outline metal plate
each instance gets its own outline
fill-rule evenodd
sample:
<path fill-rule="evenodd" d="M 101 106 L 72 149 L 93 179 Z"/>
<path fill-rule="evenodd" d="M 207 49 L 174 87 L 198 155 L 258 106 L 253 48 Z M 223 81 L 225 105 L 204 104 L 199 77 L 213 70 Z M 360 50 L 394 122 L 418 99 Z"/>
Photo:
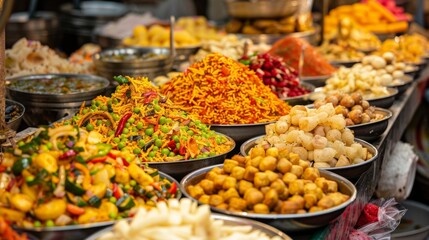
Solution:
<path fill-rule="evenodd" d="M 236 143 L 240 143 L 245 141 L 253 137 L 265 134 L 265 127 L 268 123 L 269 124 L 274 122 L 266 122 L 266 123 L 244 124 L 211 124 L 210 126 L 212 130 L 222 133 L 232 138 Z"/>
<path fill-rule="evenodd" d="M 69 240 L 84 239 L 94 233 L 108 226 L 112 225 L 117 221 L 108 221 L 106 222 L 101 222 L 86 224 L 75 225 L 61 226 L 50 227 L 38 228 L 23 228 L 15 226 L 13 227 L 21 232 L 25 232 L 30 234 L 30 235 L 34 236 L 34 240 L 59 240 L 57 239 L 65 240 Z M 167 174 L 159 172 L 162 177 L 166 178 L 170 181 L 179 184 L 176 180 Z M 178 199 L 182 198 L 182 193 L 183 192 L 179 191 L 176 197 Z"/>
<path fill-rule="evenodd" d="M 254 229 L 257 229 L 266 234 L 270 237 L 277 237 L 282 240 L 291 240 L 291 238 L 284 233 L 266 224 L 248 219 L 235 217 L 212 213 L 211 215 L 214 220 L 222 220 L 226 226 L 250 226 Z M 107 228 L 95 233 L 87 238 L 85 239 L 88 240 L 96 240 L 106 233 L 111 231 L 113 227 L 109 227 Z"/>
<path fill-rule="evenodd" d="M 14 100 L 17 100 L 21 102 L 25 105 L 28 103 L 35 103 L 35 102 L 51 104 L 79 102 L 92 99 L 99 95 L 104 93 L 110 82 L 106 79 L 98 76 L 81 74 L 37 74 L 35 75 L 29 75 L 10 78 L 6 79 L 6 86 L 8 95 Z M 64 94 L 38 93 L 33 93 L 10 88 L 8 85 L 14 81 L 31 81 L 37 84 L 39 80 L 48 79 L 54 79 L 57 78 L 76 78 L 83 79 L 89 82 L 97 82 L 102 84 L 102 87 L 83 92 Z"/>
<path fill-rule="evenodd" d="M 383 119 L 373 122 L 366 123 L 353 125 L 351 126 L 347 126 L 347 128 L 351 129 L 356 137 L 363 140 L 368 141 L 372 141 L 376 139 L 383 134 L 386 129 L 387 128 L 389 119 L 391 118 L 393 114 L 391 110 L 380 108 L 376 108 L 375 111 L 380 114 L 382 114 L 385 116 Z"/>
<path fill-rule="evenodd" d="M 395 88 L 398 90 L 398 94 L 395 96 L 397 97 L 404 92 L 405 92 L 410 85 L 413 81 L 413 77 L 406 75 L 401 79 L 402 81 L 402 83 L 393 85 L 388 85 L 388 87 Z"/>
<path fill-rule="evenodd" d="M 300 84 L 301 87 L 310 91 L 309 93 L 300 96 L 283 98 L 280 99 L 285 101 L 290 105 L 305 105 L 311 102 L 310 96 L 313 91 L 314 93 L 315 87 L 315 86 L 309 83 L 301 81 Z"/>
<path fill-rule="evenodd" d="M 395 88 L 388 88 L 388 90 L 390 94 L 388 95 L 375 98 L 372 98 L 364 99 L 368 101 L 371 106 L 373 106 L 387 109 L 388 108 L 394 104 L 395 98 L 399 91 Z"/>
<path fill-rule="evenodd" d="M 179 180 L 189 173 L 198 169 L 217 164 L 222 163 L 226 157 L 228 153 L 232 151 L 235 147 L 235 143 L 233 139 L 228 136 L 223 135 L 226 137 L 232 142 L 234 143 L 229 151 L 215 156 L 205 158 L 197 159 L 185 160 L 181 160 L 170 162 L 148 162 L 148 165 L 153 168 L 155 168 L 162 172 L 164 172 Z M 219 134 L 222 135 L 224 134 Z"/>
<path fill-rule="evenodd" d="M 347 201 L 335 207 L 325 210 L 317 212 L 301 214 L 259 214 L 244 212 L 234 212 L 220 209 L 210 206 L 213 211 L 232 216 L 247 218 L 259 221 L 284 231 L 296 231 L 316 228 L 327 225 L 331 221 L 343 213 L 346 207 L 354 201 L 356 197 L 356 188 L 350 181 L 334 173 L 324 170 L 320 170 L 320 175 L 326 179 L 336 181 L 338 184 L 338 190 L 343 193 L 349 195 L 350 197 Z M 191 185 L 195 185 L 205 177 L 205 174 L 215 167 L 223 168 L 223 164 L 207 167 L 188 174 L 181 182 L 181 189 L 184 195 L 192 200 L 196 201 L 198 200 L 194 199 L 187 193 L 186 188 Z"/>
<path fill-rule="evenodd" d="M 302 83 L 303 82 L 309 83 L 315 86 L 316 87 L 321 87 L 325 86 L 326 80 L 333 76 L 331 75 L 327 75 L 325 76 L 304 76 L 300 79 Z"/>
<path fill-rule="evenodd" d="M 373 157 L 361 163 L 342 167 L 323 168 L 323 169 L 337 174 L 348 179 L 354 180 L 358 178 L 362 174 L 369 169 L 372 163 L 377 160 L 379 156 L 378 151 L 373 145 L 361 139 L 355 138 L 355 142 L 363 145 L 363 147 L 367 148 L 369 152 L 373 154 Z M 247 156 L 250 149 L 256 145 L 256 140 L 265 136 L 258 136 L 247 141 L 243 143 L 240 147 L 240 152 L 242 156 Z"/>

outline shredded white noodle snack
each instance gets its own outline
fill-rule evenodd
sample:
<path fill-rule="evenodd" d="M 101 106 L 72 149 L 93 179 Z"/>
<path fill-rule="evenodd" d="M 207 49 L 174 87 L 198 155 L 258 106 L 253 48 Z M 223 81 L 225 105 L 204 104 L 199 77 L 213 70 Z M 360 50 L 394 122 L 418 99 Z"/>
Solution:
<path fill-rule="evenodd" d="M 98 240 L 123 240 L 127 239 L 140 240 L 163 240 L 167 239 L 172 240 L 250 240 L 279 240 L 284 239 L 277 236 L 271 237 L 259 230 L 247 225 L 234 226 L 230 225 L 225 225 L 222 220 L 214 220 L 211 216 L 209 205 L 204 205 L 198 206 L 196 202 L 193 202 L 189 199 L 181 199 L 180 202 L 176 199 L 169 199 L 168 203 L 164 202 L 159 202 L 156 208 L 148 210 L 144 208 L 139 208 L 132 221 L 122 220 L 114 225 L 112 231 L 103 234 Z"/>
<path fill-rule="evenodd" d="M 94 67 L 92 63 L 85 63 L 81 64 L 77 63 L 72 63 L 68 60 L 59 56 L 55 51 L 37 41 L 32 41 L 22 38 L 15 43 L 12 48 L 6 50 L 6 58 L 5 62 L 6 70 L 6 77 L 13 77 L 25 75 L 37 74 L 60 73 L 94 73 Z"/>

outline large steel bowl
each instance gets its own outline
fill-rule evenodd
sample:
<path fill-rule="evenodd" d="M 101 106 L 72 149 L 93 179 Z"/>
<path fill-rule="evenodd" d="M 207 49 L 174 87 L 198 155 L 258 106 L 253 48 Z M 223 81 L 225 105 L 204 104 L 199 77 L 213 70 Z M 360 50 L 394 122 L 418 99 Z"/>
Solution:
<path fill-rule="evenodd" d="M 309 43 L 314 45 L 318 43 L 319 37 L 320 28 L 317 24 L 313 29 L 307 31 L 291 33 L 287 34 L 234 34 L 240 39 L 248 39 L 252 40 L 253 43 L 258 44 L 264 44 L 271 45 L 278 41 L 279 40 L 285 37 L 292 37 L 304 39 L 309 42 Z"/>
<path fill-rule="evenodd" d="M 402 82 L 398 84 L 387 85 L 389 86 L 387 87 L 396 88 L 398 91 L 398 95 L 397 93 L 396 97 L 400 96 L 403 92 L 405 92 L 413 81 L 413 77 L 408 75 L 405 75 L 405 76 L 401 78 Z"/>
<path fill-rule="evenodd" d="M 166 48 L 130 48 L 124 48 L 108 49 L 94 55 L 93 58 L 97 71 L 101 76 L 105 77 L 113 82 L 113 77 L 118 75 L 135 76 L 147 76 L 149 79 L 166 73 L 171 70 L 174 58 L 171 55 L 170 50 Z M 156 56 L 157 57 L 145 59 L 147 54 Z M 119 58 L 123 56 L 123 60 Z"/>
<path fill-rule="evenodd" d="M 209 166 L 222 163 L 227 156 L 227 154 L 231 152 L 235 147 L 235 143 L 233 139 L 225 135 L 233 144 L 230 150 L 224 153 L 214 156 L 205 158 L 186 160 L 181 160 L 170 162 L 148 162 L 148 165 L 153 168 L 155 168 L 162 172 L 164 172 L 172 176 L 176 179 L 182 179 L 186 175 L 195 170 Z"/>
<path fill-rule="evenodd" d="M 270 18 L 287 17 L 292 15 L 296 13 L 299 7 L 299 0 L 254 0 L 250 1 L 246 0 L 225 0 L 230 17 L 231 16 L 237 18 Z"/>
<path fill-rule="evenodd" d="M 6 121 L 8 128 L 10 128 L 12 130 L 16 131 L 18 130 L 23 118 L 25 111 L 25 107 L 20 103 L 19 102 L 8 99 L 6 99 L 6 115 L 7 113 L 8 115 L 7 110 L 9 106 L 12 106 L 17 108 L 19 112 L 19 116 L 18 116 L 14 119 L 11 121 Z"/>
<path fill-rule="evenodd" d="M 395 98 L 399 91 L 395 88 L 388 88 L 389 95 L 377 97 L 375 98 L 365 98 L 364 96 L 364 99 L 368 101 L 371 106 L 373 106 L 387 109 L 388 108 L 394 104 Z"/>
<path fill-rule="evenodd" d="M 372 163 L 377 160 L 379 156 L 378 151 L 373 145 L 361 139 L 355 138 L 355 142 L 362 144 L 363 147 L 367 148 L 369 152 L 373 154 L 373 157 L 361 163 L 342 167 L 323 168 L 323 169 L 337 174 L 341 176 L 351 180 L 355 180 L 361 176 L 365 172 L 370 168 Z M 240 154 L 244 156 L 248 155 L 249 150 L 255 146 L 258 139 L 265 136 L 258 136 L 247 141 L 243 143 L 240 147 Z"/>
<path fill-rule="evenodd" d="M 295 231 L 316 228 L 327 225 L 331 221 L 340 216 L 347 206 L 355 200 L 357 192 L 355 186 L 348 180 L 334 173 L 324 170 L 320 170 L 320 175 L 326 179 L 336 181 L 338 184 L 338 188 L 339 192 L 349 195 L 350 197 L 347 201 L 335 207 L 321 211 L 312 213 L 298 214 L 259 214 L 244 212 L 234 212 L 221 209 L 211 206 L 211 210 L 224 214 L 239 217 L 247 218 L 259 221 L 284 231 Z M 181 184 L 181 190 L 185 196 L 197 202 L 197 200 L 191 197 L 186 190 L 188 186 L 195 185 L 205 177 L 205 174 L 215 167 L 223 168 L 223 164 L 207 167 L 196 171 L 189 174 L 182 179 Z"/>
<path fill-rule="evenodd" d="M 310 96 L 313 91 L 314 93 L 315 87 L 315 86 L 309 83 L 301 81 L 300 84 L 301 87 L 305 89 L 310 91 L 309 93 L 294 97 L 280 98 L 285 101 L 290 105 L 305 105 L 311 102 Z"/>
<path fill-rule="evenodd" d="M 47 125 L 63 117 L 74 114 L 81 106 L 84 101 L 86 105 L 90 105 L 92 99 L 99 95 L 104 94 L 110 82 L 104 78 L 92 75 L 74 74 L 39 74 L 37 75 L 32 75 L 9 78 L 6 83 L 8 97 L 25 105 L 26 111 L 23 118 L 26 124 L 31 127 L 41 125 Z M 72 79 L 76 78 L 83 79 L 86 81 L 99 83 L 101 87 L 88 90 L 89 91 L 63 94 L 41 93 L 33 93 L 11 88 L 10 85 L 17 81 L 28 81 L 36 85 L 47 79 L 54 79 L 56 78 L 61 78 Z"/>
<path fill-rule="evenodd" d="M 303 82 L 309 83 L 315 86 L 316 87 L 321 87 L 325 86 L 326 80 L 333 76 L 329 75 L 325 75 L 327 76 L 304 76 L 300 79 L 302 83 Z"/>
<path fill-rule="evenodd" d="M 376 113 L 381 114 L 385 117 L 384 118 L 377 121 L 347 126 L 347 128 L 351 129 L 356 137 L 363 140 L 368 141 L 372 141 L 376 139 L 382 135 L 386 129 L 387 128 L 389 119 L 393 116 L 393 112 L 387 109 L 379 108 L 375 108 Z"/>
<path fill-rule="evenodd" d="M 18 231 L 27 233 L 32 236 L 31 240 L 70 240 L 83 239 L 108 226 L 113 225 L 116 221 L 107 221 L 105 222 L 100 222 L 85 224 L 74 225 L 62 226 L 49 227 L 35 228 L 26 228 L 18 227 L 14 226 Z M 167 179 L 172 182 L 179 184 L 174 178 L 162 172 L 159 172 L 160 176 Z M 179 199 L 182 197 L 182 192 L 178 191 L 176 198 Z"/>
<path fill-rule="evenodd" d="M 213 219 L 218 220 L 222 220 L 226 226 L 250 226 L 254 229 L 260 230 L 262 232 L 266 234 L 270 237 L 277 237 L 282 240 L 288 240 L 292 239 L 289 236 L 282 232 L 266 224 L 248 219 L 235 217 L 212 213 L 211 215 Z M 109 227 L 107 228 L 102 230 L 86 238 L 86 240 L 96 240 L 106 233 L 111 231 L 113 227 Z"/>
<path fill-rule="evenodd" d="M 222 133 L 232 138 L 236 143 L 240 143 L 245 141 L 249 139 L 250 138 L 264 134 L 265 134 L 265 126 L 273 122 L 264 122 L 266 123 L 244 124 L 211 124 L 210 126 L 212 130 Z"/>

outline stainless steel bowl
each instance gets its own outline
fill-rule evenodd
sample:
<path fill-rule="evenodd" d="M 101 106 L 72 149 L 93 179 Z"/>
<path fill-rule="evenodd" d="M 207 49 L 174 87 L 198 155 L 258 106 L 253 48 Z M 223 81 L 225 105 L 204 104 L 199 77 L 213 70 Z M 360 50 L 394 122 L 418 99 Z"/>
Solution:
<path fill-rule="evenodd" d="M 280 239 L 284 240 L 288 240 L 292 239 L 289 236 L 282 232 L 266 224 L 248 219 L 235 217 L 212 213 L 211 215 L 213 219 L 218 220 L 222 220 L 226 226 L 251 226 L 253 230 L 254 229 L 260 230 L 262 232 L 266 234 L 270 237 L 277 237 Z M 95 233 L 87 238 L 85 239 L 88 240 L 96 240 L 106 233 L 111 231 L 113 227 L 109 227 L 107 228 L 102 230 Z"/>
<path fill-rule="evenodd" d="M 187 174 L 191 172 L 201 168 L 218 164 L 223 162 L 229 152 L 230 153 L 235 147 L 235 143 L 233 139 L 228 136 L 223 135 L 226 137 L 233 143 L 229 151 L 215 156 L 205 158 L 197 159 L 186 160 L 182 160 L 171 162 L 148 162 L 148 165 L 153 168 L 155 168 L 162 172 L 164 172 L 172 176 L 176 179 L 181 179 Z"/>
<path fill-rule="evenodd" d="M 271 45 L 278 41 L 279 40 L 285 37 L 294 37 L 304 39 L 313 45 L 316 45 L 319 39 L 320 26 L 316 25 L 315 25 L 314 29 L 306 31 L 287 34 L 234 34 L 240 39 L 248 39 L 252 40 L 253 43 L 258 44 L 264 44 Z"/>
<path fill-rule="evenodd" d="M 350 129 L 353 130 L 355 137 L 367 141 L 372 141 L 376 139 L 383 134 L 386 129 L 387 128 L 389 119 L 391 118 L 393 114 L 391 110 L 380 108 L 376 108 L 376 113 L 385 115 L 384 116 L 384 118 L 380 120 L 373 122 L 366 123 L 353 125 L 351 126 L 346 126 Z"/>
<path fill-rule="evenodd" d="M 290 105 L 305 105 L 310 103 L 308 102 L 311 102 L 310 96 L 313 91 L 314 93 L 315 87 L 315 86 L 309 83 L 300 81 L 300 86 L 310 91 L 309 93 L 302 95 L 294 97 L 280 98 L 285 101 Z"/>
<path fill-rule="evenodd" d="M 344 66 L 345 67 L 349 68 L 356 64 L 361 62 L 361 60 L 353 59 L 355 60 L 336 60 L 330 61 L 330 64 L 336 67 Z"/>
<path fill-rule="evenodd" d="M 171 70 L 173 62 L 173 58 L 168 48 L 117 48 L 115 49 L 108 49 L 94 55 L 93 58 L 97 71 L 101 76 L 105 77 L 113 82 L 113 77 L 118 75 L 137 76 L 147 76 L 149 79 L 166 73 Z M 155 58 L 145 59 L 144 56 L 148 54 L 158 56 L 160 58 Z M 115 59 L 115 57 L 124 57 L 124 59 Z M 128 57 L 131 59 L 126 59 Z"/>
<path fill-rule="evenodd" d="M 300 79 L 302 83 L 303 82 L 309 83 L 316 87 L 321 87 L 325 86 L 326 80 L 333 76 L 329 75 L 325 75 L 327 76 L 304 76 Z"/>
<path fill-rule="evenodd" d="M 16 131 L 18 130 L 24 115 L 25 111 L 25 107 L 20 103 L 19 102 L 8 99 L 6 99 L 6 107 L 16 105 L 20 112 L 20 114 L 18 117 L 11 121 L 7 122 L 7 126 L 12 130 Z"/>
<path fill-rule="evenodd" d="M 245 0 L 225 0 L 230 17 L 231 16 L 237 18 L 270 18 L 287 17 L 292 15 L 296 13 L 299 7 L 299 0 L 256 0 L 251 1 Z"/>
<path fill-rule="evenodd" d="M 7 24 L 6 29 L 6 47 L 10 48 L 16 42 L 23 37 L 32 40 L 40 41 L 42 44 L 47 45 L 53 48 L 56 47 L 57 42 L 58 38 L 58 28 L 59 22 L 57 14 L 54 12 L 40 11 L 36 11 L 34 18 L 29 18 L 29 12 L 17 12 L 12 14 Z"/>
<path fill-rule="evenodd" d="M 415 81 L 417 78 L 417 76 L 420 71 L 420 68 L 417 66 L 412 66 L 412 69 L 408 70 L 409 71 L 404 71 L 405 74 L 411 76 Z"/>
<path fill-rule="evenodd" d="M 36 238 L 30 240 L 70 240 L 83 239 L 108 226 L 113 225 L 116 221 L 107 221 L 105 222 L 99 222 L 95 223 L 74 225 L 62 226 L 49 227 L 37 228 L 23 228 L 14 226 L 18 231 L 27 233 Z M 169 175 L 159 171 L 161 177 L 167 178 L 169 181 L 174 182 L 179 185 L 177 181 Z M 182 197 L 182 192 L 178 191 L 176 198 L 179 199 Z"/>
<path fill-rule="evenodd" d="M 110 82 L 104 78 L 92 75 L 74 74 L 40 74 L 38 75 L 32 75 L 10 78 L 8 79 L 6 84 L 8 97 L 23 104 L 26 109 L 24 116 L 24 120 L 28 126 L 46 125 L 68 115 L 73 115 L 80 107 L 85 100 L 87 105 L 91 104 L 90 100 L 97 96 L 104 94 Z M 17 90 L 10 87 L 10 84 L 16 81 L 30 81 L 37 85 L 39 81 L 47 79 L 54 79 L 56 78 L 67 78 L 65 79 L 76 78 L 83 79 L 87 81 L 100 83 L 103 87 L 91 89 L 90 91 L 74 93 L 64 94 L 34 93 Z"/>
<path fill-rule="evenodd" d="M 345 208 L 355 200 L 357 192 L 355 186 L 348 180 L 334 173 L 324 170 L 320 170 L 320 175 L 330 180 L 336 181 L 338 184 L 338 190 L 342 193 L 349 195 L 350 199 L 338 206 L 318 212 L 301 214 L 259 214 L 244 212 L 235 212 L 224 210 L 211 206 L 211 209 L 216 212 L 237 217 L 247 218 L 259 221 L 283 231 L 295 231 L 316 228 L 327 225 L 332 220 L 341 215 Z M 215 167 L 223 168 L 223 164 L 207 167 L 196 171 L 189 174 L 182 179 L 181 184 L 181 189 L 184 195 L 192 200 L 197 201 L 188 194 L 186 190 L 188 186 L 195 185 L 205 177 L 205 174 Z"/>
<path fill-rule="evenodd" d="M 377 160 L 379 156 L 378 151 L 373 145 L 361 139 L 355 138 L 355 142 L 362 144 L 363 147 L 367 148 L 369 152 L 373 154 L 373 157 L 361 163 L 342 167 L 323 168 L 323 169 L 337 174 L 348 179 L 354 180 L 358 178 L 363 173 L 368 170 L 373 162 Z M 244 156 L 248 155 L 249 150 L 255 146 L 258 139 L 265 136 L 258 136 L 247 141 L 243 143 L 240 147 L 240 154 Z"/>
<path fill-rule="evenodd" d="M 395 88 L 398 90 L 398 94 L 395 96 L 397 97 L 401 95 L 402 93 L 406 91 L 409 86 L 413 81 L 413 77 L 406 75 L 401 79 L 403 83 L 391 85 L 388 85 L 388 87 Z"/>
<path fill-rule="evenodd" d="M 399 91 L 395 88 L 388 88 L 389 95 L 377 97 L 375 98 L 365 98 L 365 100 L 367 100 L 371 106 L 373 106 L 387 109 L 388 108 L 393 105 L 393 103 L 395 100 L 395 98 Z"/>
<path fill-rule="evenodd" d="M 212 130 L 222 133 L 232 138 L 236 143 L 240 143 L 250 138 L 264 134 L 265 134 L 265 126 L 273 122 L 264 122 L 266 123 L 244 124 L 212 124 L 210 125 Z"/>

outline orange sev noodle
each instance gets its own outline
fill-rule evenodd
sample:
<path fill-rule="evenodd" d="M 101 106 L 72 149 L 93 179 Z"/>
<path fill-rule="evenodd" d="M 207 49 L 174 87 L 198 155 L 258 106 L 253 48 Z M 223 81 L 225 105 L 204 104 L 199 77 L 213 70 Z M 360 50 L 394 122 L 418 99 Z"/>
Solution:
<path fill-rule="evenodd" d="M 202 61 L 194 63 L 185 72 L 180 74 L 173 78 L 160 89 L 165 94 L 170 93 L 171 98 L 174 103 L 190 113 L 199 117 L 204 123 L 211 124 L 243 124 L 260 123 L 274 121 L 289 112 L 290 106 L 275 95 L 268 86 L 264 85 L 261 79 L 252 71 L 246 66 L 232 59 L 217 53 L 206 55 Z"/>

